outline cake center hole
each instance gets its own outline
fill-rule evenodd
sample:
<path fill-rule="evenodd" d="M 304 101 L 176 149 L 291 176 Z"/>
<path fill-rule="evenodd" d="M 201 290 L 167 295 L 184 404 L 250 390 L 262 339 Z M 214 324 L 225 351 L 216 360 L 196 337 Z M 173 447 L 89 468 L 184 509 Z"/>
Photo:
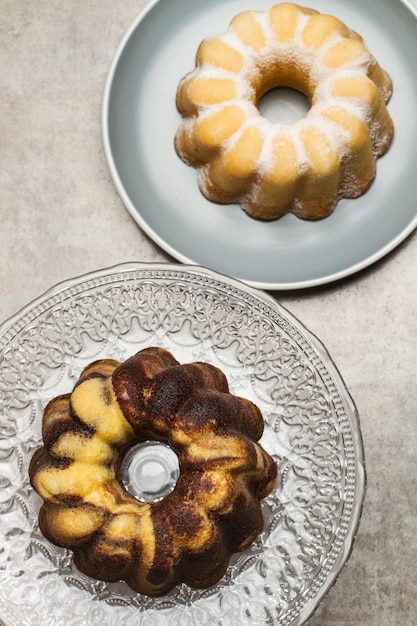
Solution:
<path fill-rule="evenodd" d="M 301 92 L 295 89 L 283 87 L 277 87 L 265 93 L 260 99 L 257 105 L 260 114 L 269 121 L 274 124 L 278 123 L 290 125 L 304 118 L 310 109 L 310 104 L 308 98 Z"/>
<path fill-rule="evenodd" d="M 121 479 L 128 492 L 142 502 L 156 502 L 163 498 L 173 490 L 179 475 L 179 465 L 177 456 L 173 450 L 168 446 L 159 442 L 147 441 L 135 446 L 128 452 L 123 461 L 121 468 Z"/>

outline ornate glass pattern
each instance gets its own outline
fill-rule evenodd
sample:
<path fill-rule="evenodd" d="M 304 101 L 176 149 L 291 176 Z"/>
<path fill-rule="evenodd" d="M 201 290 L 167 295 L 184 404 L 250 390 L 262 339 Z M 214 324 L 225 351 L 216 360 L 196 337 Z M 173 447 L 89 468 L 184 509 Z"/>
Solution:
<path fill-rule="evenodd" d="M 97 272 L 58 285 L 0 327 L 0 617 L 15 626 L 73 624 L 111 626 L 137 624 L 150 625 L 275 624 L 296 626 L 306 621 L 338 575 L 349 554 L 360 517 L 365 481 L 362 443 L 356 409 L 336 369 L 322 344 L 270 296 L 199 267 L 130 263 Z M 154 599 L 136 594 L 123 583 L 110 584 L 90 579 L 74 568 L 71 551 L 52 546 L 38 530 L 37 515 L 41 501 L 28 482 L 28 463 L 41 441 L 41 417 L 44 406 L 53 396 L 70 391 L 84 366 L 95 359 L 109 357 L 121 360 L 150 345 L 166 347 L 181 362 L 205 360 L 224 369 L 232 392 L 252 399 L 261 407 L 266 423 L 262 444 L 278 463 L 280 479 L 276 489 L 263 503 L 265 524 L 263 533 L 247 551 L 234 557 L 224 578 L 215 587 L 200 592 L 181 585 L 166 597 Z"/>

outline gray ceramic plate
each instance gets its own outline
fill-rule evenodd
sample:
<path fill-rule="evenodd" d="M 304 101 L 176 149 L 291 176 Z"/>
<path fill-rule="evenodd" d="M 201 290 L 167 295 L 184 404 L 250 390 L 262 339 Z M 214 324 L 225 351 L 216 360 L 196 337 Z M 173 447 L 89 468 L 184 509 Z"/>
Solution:
<path fill-rule="evenodd" d="M 100 625 L 185 626 L 204 624 L 300 626 L 310 616 L 338 576 L 349 555 L 359 521 L 365 489 L 364 458 L 357 411 L 339 373 L 321 342 L 271 297 L 234 280 L 196 266 L 129 264 L 99 271 L 57 285 L 0 327 L 0 618 L 12 626 Z M 263 501 L 264 531 L 246 551 L 234 557 L 223 579 L 211 589 L 199 591 L 181 585 L 163 598 L 150 598 L 133 593 L 125 584 L 100 582 L 83 575 L 74 567 L 71 551 L 54 547 L 41 534 L 36 520 L 41 501 L 29 484 L 28 463 L 41 441 L 42 408 L 56 395 L 70 392 L 84 367 L 93 360 L 110 357 L 123 360 L 146 346 L 163 346 L 181 362 L 206 361 L 223 368 L 233 393 L 255 400 L 263 412 L 266 426 L 261 442 L 277 462 L 280 476 L 275 490 Z"/>
<path fill-rule="evenodd" d="M 393 78 L 394 93 L 389 106 L 395 125 L 395 137 L 389 152 L 378 161 L 377 178 L 369 191 L 359 199 L 341 201 L 332 216 L 320 222 L 303 222 L 291 215 L 272 223 L 253 221 L 236 205 L 223 206 L 210 203 L 200 193 L 197 187 L 195 170 L 182 163 L 175 153 L 173 140 L 180 118 L 175 106 L 175 93 L 180 78 L 193 67 L 195 52 L 200 41 L 207 35 L 222 33 L 233 16 L 239 11 L 254 8 L 265 10 L 272 4 L 269 0 L 209 0 L 160 0 L 150 4 L 146 11 L 140 15 L 123 39 L 111 66 L 105 91 L 103 109 L 104 145 L 111 173 L 117 188 L 131 215 L 146 233 L 167 252 L 180 261 L 200 264 L 266 289 L 295 289 L 326 283 L 350 275 L 380 259 L 401 242 L 417 225 L 417 177 L 414 172 L 417 140 L 417 26 L 415 10 L 400 0 L 309 0 L 308 5 L 337 16 L 363 35 L 370 49 Z"/>

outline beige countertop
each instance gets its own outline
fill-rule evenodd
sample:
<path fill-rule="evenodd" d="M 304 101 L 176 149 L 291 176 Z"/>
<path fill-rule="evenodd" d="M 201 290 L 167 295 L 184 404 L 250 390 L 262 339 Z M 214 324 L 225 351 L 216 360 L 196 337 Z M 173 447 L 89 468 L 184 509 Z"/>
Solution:
<path fill-rule="evenodd" d="M 6 319 L 57 282 L 90 271 L 126 261 L 173 261 L 141 231 L 125 209 L 111 179 L 103 150 L 101 130 L 101 105 L 106 76 L 119 40 L 146 2 L 142 0 L 99 0 L 56 2 L 49 0 L 0 0 L 0 104 L 1 126 L 0 153 L 0 202 L 2 219 L 0 231 L 0 322 Z M 416 564 L 417 560 L 417 425 L 416 365 L 417 361 L 417 233 L 413 233 L 392 253 L 368 269 L 337 284 L 295 292 L 272 294 L 322 340 L 336 363 L 358 407 L 365 446 L 368 484 L 362 519 L 353 552 L 346 568 L 308 624 L 312 626 L 411 626 L 417 622 Z"/>

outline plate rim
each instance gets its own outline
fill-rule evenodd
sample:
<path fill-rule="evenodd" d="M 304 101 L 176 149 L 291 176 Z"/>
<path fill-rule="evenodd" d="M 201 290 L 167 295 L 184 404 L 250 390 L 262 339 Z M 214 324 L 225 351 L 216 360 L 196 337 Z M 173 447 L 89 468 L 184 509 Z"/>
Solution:
<path fill-rule="evenodd" d="M 367 486 L 365 452 L 358 410 L 347 386 L 339 370 L 324 343 L 293 314 L 274 297 L 270 294 L 248 285 L 243 281 L 226 275 L 206 267 L 193 264 L 188 266 L 175 263 L 130 261 L 91 271 L 62 280 L 49 288 L 22 308 L 0 325 L 0 352 L 7 348 L 10 340 L 9 334 L 14 325 L 21 322 L 21 327 L 16 330 L 20 332 L 26 326 L 25 318 L 31 313 L 35 314 L 37 309 L 54 296 L 95 279 L 118 274 L 132 274 L 137 271 L 163 271 L 212 279 L 228 287 L 234 288 L 241 294 L 247 294 L 257 301 L 266 305 L 289 321 L 325 364 L 331 378 L 343 400 L 354 445 L 355 490 L 358 495 L 358 502 L 351 512 L 343 544 L 335 560 L 331 574 L 325 579 L 315 595 L 302 606 L 293 626 L 301 626 L 314 614 L 342 573 L 348 562 L 353 550 L 362 516 Z M 5 620 L 7 607 L 3 607 L 0 598 L 0 613 Z"/>
<path fill-rule="evenodd" d="M 120 59 L 133 34 L 147 15 L 158 5 L 167 0 L 152 0 L 138 14 L 125 32 L 116 49 L 107 74 L 103 93 L 101 111 L 101 129 L 105 156 L 112 180 L 123 203 L 134 221 L 163 251 L 184 264 L 199 265 L 199 262 L 186 255 L 163 238 L 147 221 L 132 201 L 124 186 L 118 171 L 112 149 L 109 126 L 109 115 L 110 99 L 114 80 Z M 386 256 L 401 244 L 417 227 L 417 203 L 414 217 L 393 237 L 377 250 L 359 261 L 349 265 L 343 269 L 325 274 L 311 279 L 290 281 L 274 281 L 254 280 L 238 277 L 247 284 L 259 289 L 286 291 L 300 290 L 329 284 L 353 275 L 369 267 Z M 417 22 L 417 9 L 407 0 L 389 0 L 390 3 L 399 3 L 405 6 L 413 15 Z"/>

